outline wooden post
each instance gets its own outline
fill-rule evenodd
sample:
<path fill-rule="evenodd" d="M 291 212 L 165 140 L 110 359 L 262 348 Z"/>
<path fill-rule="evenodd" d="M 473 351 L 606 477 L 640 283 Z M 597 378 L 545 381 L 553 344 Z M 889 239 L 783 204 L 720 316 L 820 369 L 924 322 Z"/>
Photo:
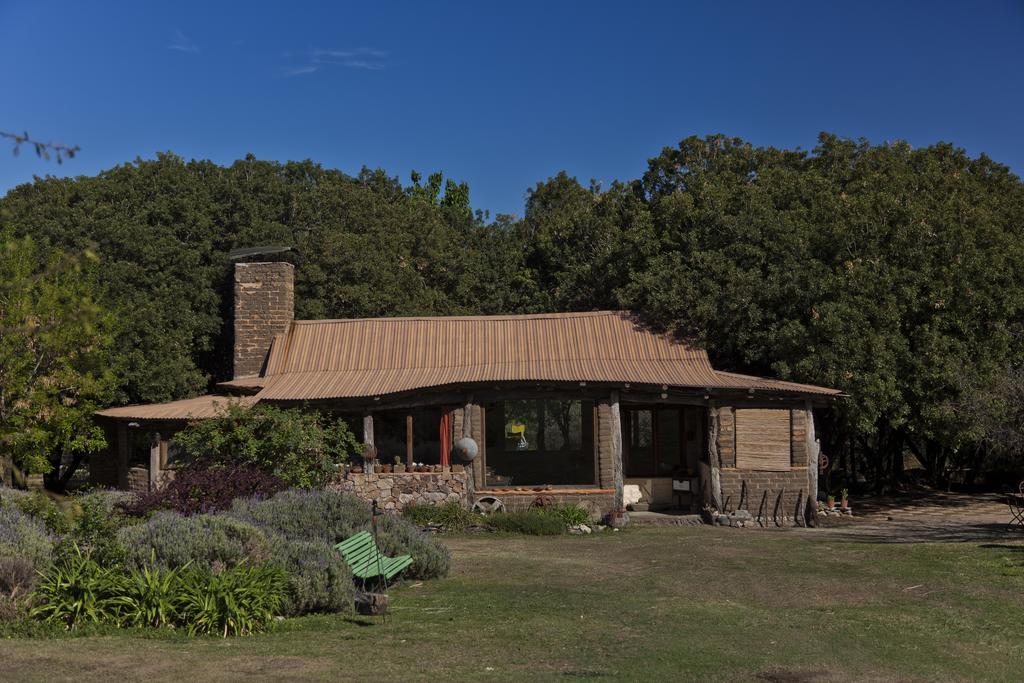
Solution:
<path fill-rule="evenodd" d="M 409 413 L 406 417 L 406 464 L 410 469 L 413 465 L 414 435 L 414 421 L 413 414 Z"/>
<path fill-rule="evenodd" d="M 618 391 L 614 389 L 611 393 L 610 404 L 611 450 L 614 493 L 613 504 L 616 511 L 624 508 L 623 481 L 622 440 L 621 417 Z"/>
<path fill-rule="evenodd" d="M 472 417 L 473 395 L 469 394 L 467 398 L 466 403 L 463 410 L 462 435 L 463 438 L 472 438 Z"/>
<path fill-rule="evenodd" d="M 805 519 L 807 526 L 816 526 L 817 515 L 818 479 L 820 455 L 820 444 L 817 440 L 815 432 L 814 417 L 810 402 L 805 402 L 806 426 L 807 458 L 808 476 L 808 490 Z"/>
<path fill-rule="evenodd" d="M 718 447 L 719 420 L 717 406 L 711 401 L 708 408 L 708 433 L 707 438 L 708 460 L 710 472 L 710 493 L 711 497 L 710 504 L 718 510 L 722 504 L 721 476 L 720 475 L 721 459 Z"/>
<path fill-rule="evenodd" d="M 150 432 L 150 439 L 149 476 L 149 491 L 156 491 L 159 481 L 160 467 L 161 440 L 159 432 Z"/>
<path fill-rule="evenodd" d="M 374 431 L 373 418 L 372 414 L 366 414 L 363 418 L 363 438 L 364 444 L 372 446 L 374 445 Z"/>
<path fill-rule="evenodd" d="M 128 428 L 126 423 L 118 420 L 116 429 L 117 435 L 117 459 L 116 463 L 117 481 L 118 488 L 125 490 L 129 489 L 128 472 L 129 451 Z"/>

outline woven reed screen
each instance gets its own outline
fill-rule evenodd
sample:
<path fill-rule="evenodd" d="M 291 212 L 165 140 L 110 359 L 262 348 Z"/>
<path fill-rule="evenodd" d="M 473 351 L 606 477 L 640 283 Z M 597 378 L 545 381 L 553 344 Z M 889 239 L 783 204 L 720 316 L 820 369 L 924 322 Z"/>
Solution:
<path fill-rule="evenodd" d="M 767 471 L 784 471 L 790 469 L 791 452 L 790 433 L 790 411 L 785 409 L 737 409 L 735 413 L 736 467 L 740 469 Z"/>

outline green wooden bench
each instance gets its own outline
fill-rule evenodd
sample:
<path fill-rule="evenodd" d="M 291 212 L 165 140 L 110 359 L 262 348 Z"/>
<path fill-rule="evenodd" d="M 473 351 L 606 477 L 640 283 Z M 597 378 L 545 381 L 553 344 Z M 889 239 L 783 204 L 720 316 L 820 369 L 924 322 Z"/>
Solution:
<path fill-rule="evenodd" d="M 382 555 L 368 531 L 362 531 L 334 546 L 336 550 L 340 551 L 354 576 L 364 580 L 382 576 L 385 580 L 389 580 L 414 563 L 409 554 L 391 558 Z"/>

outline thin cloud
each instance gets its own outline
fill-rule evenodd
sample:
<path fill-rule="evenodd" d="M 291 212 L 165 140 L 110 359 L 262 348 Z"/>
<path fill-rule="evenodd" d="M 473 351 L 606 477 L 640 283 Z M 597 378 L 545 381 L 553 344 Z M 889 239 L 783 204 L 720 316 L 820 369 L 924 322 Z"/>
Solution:
<path fill-rule="evenodd" d="M 385 68 L 384 63 L 377 63 L 358 60 L 350 60 L 342 63 L 342 65 L 351 68 L 371 70 L 381 70 Z"/>
<path fill-rule="evenodd" d="M 360 47 L 362 48 L 336 49 L 315 49 L 310 51 L 311 58 L 315 60 L 323 58 L 346 59 L 357 57 L 381 59 L 387 59 L 388 53 L 379 49 Z"/>
<path fill-rule="evenodd" d="M 286 77 L 291 77 L 313 73 L 317 71 L 319 67 L 316 65 L 308 65 L 287 69 L 282 73 Z"/>
<path fill-rule="evenodd" d="M 284 52 L 282 56 L 288 59 L 305 56 L 305 63 L 297 66 L 286 67 L 279 72 L 282 76 L 287 77 L 306 75 L 336 67 L 374 71 L 385 70 L 388 52 L 374 48 L 359 47 L 355 48 L 328 49 L 324 48 L 312 49 L 297 54 L 289 51 Z"/>
<path fill-rule="evenodd" d="M 166 48 L 170 50 L 179 51 L 191 54 L 200 54 L 201 50 L 193 41 L 180 30 L 176 30 L 172 41 Z"/>

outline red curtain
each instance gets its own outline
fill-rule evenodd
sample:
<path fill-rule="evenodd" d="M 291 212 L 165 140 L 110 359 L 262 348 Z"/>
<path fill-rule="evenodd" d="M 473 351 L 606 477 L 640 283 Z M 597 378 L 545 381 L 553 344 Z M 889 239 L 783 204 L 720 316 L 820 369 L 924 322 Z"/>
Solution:
<path fill-rule="evenodd" d="M 440 463 L 445 466 L 450 464 L 450 455 L 452 448 L 452 410 L 449 408 L 443 408 L 440 424 Z"/>

